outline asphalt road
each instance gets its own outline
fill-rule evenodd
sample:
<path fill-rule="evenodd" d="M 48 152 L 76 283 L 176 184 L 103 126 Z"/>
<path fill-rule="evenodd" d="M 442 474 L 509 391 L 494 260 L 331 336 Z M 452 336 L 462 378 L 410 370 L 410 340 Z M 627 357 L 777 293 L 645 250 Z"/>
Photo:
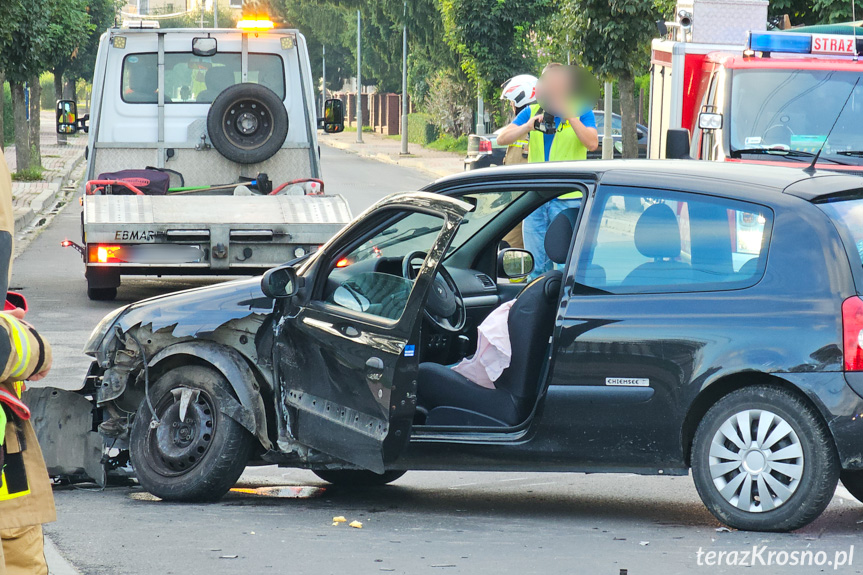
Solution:
<path fill-rule="evenodd" d="M 851 566 L 840 566 L 835 573 L 863 572 L 863 507 L 840 488 L 825 515 L 803 530 L 788 535 L 728 532 L 702 507 L 690 478 L 563 474 L 411 472 L 391 486 L 374 490 L 347 491 L 326 486 L 310 472 L 268 467 L 247 470 L 240 487 L 291 486 L 268 496 L 233 492 L 219 503 L 208 505 L 170 504 L 156 501 L 136 487 L 115 487 L 102 491 L 81 487 L 56 490 L 59 520 L 45 529 L 63 555 L 84 575 L 233 575 L 243 573 L 315 574 L 436 573 L 562 573 L 619 575 L 622 568 L 631 575 L 679 573 L 702 570 L 708 573 L 736 573 L 740 567 L 699 565 L 699 551 L 743 552 L 766 546 L 757 556 L 766 562 L 770 552 L 823 552 L 828 565 L 807 568 L 760 565 L 757 558 L 749 573 L 834 572 L 833 561 L 857 545 Z M 55 346 L 55 367 L 47 382 L 70 390 L 79 386 L 89 362 L 79 351 L 91 328 L 114 304 L 87 301 L 81 263 L 73 252 L 59 249 L 61 239 L 78 237 L 79 207 L 74 196 L 25 248 L 15 263 L 13 284 L 27 296 L 32 307 L 29 318 Z M 355 213 L 389 192 L 417 188 L 429 180 L 425 175 L 323 147 L 328 191 L 346 194 Z M 117 304 L 188 287 L 209 284 L 213 279 L 124 279 Z M 335 515 L 363 522 L 362 530 L 331 522 Z"/>

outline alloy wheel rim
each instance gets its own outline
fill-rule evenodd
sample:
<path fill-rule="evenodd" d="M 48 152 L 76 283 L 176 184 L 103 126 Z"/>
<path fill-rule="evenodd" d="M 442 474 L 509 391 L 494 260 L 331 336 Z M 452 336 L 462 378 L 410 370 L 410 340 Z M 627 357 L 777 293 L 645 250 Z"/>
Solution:
<path fill-rule="evenodd" d="M 801 481 L 804 469 L 804 453 L 798 435 L 787 421 L 775 413 L 761 409 L 744 410 L 730 417 L 718 428 L 710 444 L 708 466 L 714 486 L 725 501 L 743 511 L 757 513 L 770 511 L 784 505 L 796 491 Z"/>

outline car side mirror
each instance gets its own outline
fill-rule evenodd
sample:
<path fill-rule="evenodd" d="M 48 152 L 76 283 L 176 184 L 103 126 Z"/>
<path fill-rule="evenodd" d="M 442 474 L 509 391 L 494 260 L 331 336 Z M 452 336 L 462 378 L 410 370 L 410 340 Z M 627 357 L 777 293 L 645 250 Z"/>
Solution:
<path fill-rule="evenodd" d="M 262 278 L 261 286 L 262 290 L 266 296 L 276 299 L 284 299 L 292 297 L 298 292 L 300 285 L 300 279 L 294 268 L 290 266 L 281 266 L 267 271 Z"/>
<path fill-rule="evenodd" d="M 666 159 L 690 159 L 690 135 L 688 130 L 684 129 L 668 129 L 666 135 Z"/>
<path fill-rule="evenodd" d="M 534 270 L 535 264 L 533 256 L 529 251 L 515 248 L 510 248 L 499 251 L 498 258 L 498 276 L 502 278 L 516 279 L 526 277 Z"/>
<path fill-rule="evenodd" d="M 339 99 L 329 99 L 325 101 L 324 113 L 324 117 L 318 120 L 320 128 L 321 126 L 325 133 L 339 133 L 344 131 L 344 109 L 343 102 Z"/>
<path fill-rule="evenodd" d="M 79 120 L 77 110 L 77 103 L 73 100 L 58 100 L 56 106 L 56 132 L 59 134 L 65 134 L 69 135 L 77 133 L 79 129 Z"/>

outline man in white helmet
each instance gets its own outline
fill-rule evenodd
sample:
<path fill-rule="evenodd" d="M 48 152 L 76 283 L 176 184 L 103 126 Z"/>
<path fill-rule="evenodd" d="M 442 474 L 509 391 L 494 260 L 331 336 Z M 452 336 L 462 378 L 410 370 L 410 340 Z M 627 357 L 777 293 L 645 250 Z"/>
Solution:
<path fill-rule="evenodd" d="M 525 107 L 536 104 L 536 87 L 538 80 L 534 75 L 522 74 L 507 80 L 502 86 L 501 100 L 509 101 L 513 112 L 513 117 L 517 117 Z M 525 136 L 509 145 L 504 161 L 504 165 L 510 165 L 527 163 L 528 157 L 528 140 Z"/>
<path fill-rule="evenodd" d="M 524 109 L 536 103 L 536 87 L 538 80 L 534 75 L 522 74 L 509 79 L 502 86 L 501 100 L 509 101 L 513 113 L 513 117 L 517 117 Z M 503 161 L 504 165 L 513 165 L 527 163 L 528 159 L 529 143 L 526 137 L 509 144 Z M 522 223 L 520 223 L 504 237 L 502 241 L 512 248 L 524 248 Z"/>
<path fill-rule="evenodd" d="M 498 133 L 497 142 L 501 145 L 510 145 L 526 138 L 528 142 L 528 163 L 581 160 L 586 159 L 588 151 L 596 150 L 598 146 L 598 133 L 590 102 L 594 99 L 593 80 L 587 73 L 574 67 L 551 63 L 546 66 L 536 86 L 536 103 L 524 108 L 511 123 Z M 530 278 L 536 277 L 553 267 L 544 250 L 544 239 L 547 228 L 557 215 L 565 209 L 581 207 L 581 192 L 569 192 L 541 206 L 525 219 L 523 225 L 523 246 L 533 255 L 535 266 Z"/>

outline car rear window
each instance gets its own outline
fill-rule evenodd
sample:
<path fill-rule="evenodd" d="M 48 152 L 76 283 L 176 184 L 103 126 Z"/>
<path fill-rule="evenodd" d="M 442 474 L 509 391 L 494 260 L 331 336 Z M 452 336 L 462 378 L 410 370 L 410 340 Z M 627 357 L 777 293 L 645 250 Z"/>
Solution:
<path fill-rule="evenodd" d="M 817 204 L 834 222 L 839 228 L 845 242 L 851 241 L 852 245 L 846 246 L 850 252 L 856 253 L 859 258 L 856 263 L 863 265 L 863 198 L 847 199 Z"/>

